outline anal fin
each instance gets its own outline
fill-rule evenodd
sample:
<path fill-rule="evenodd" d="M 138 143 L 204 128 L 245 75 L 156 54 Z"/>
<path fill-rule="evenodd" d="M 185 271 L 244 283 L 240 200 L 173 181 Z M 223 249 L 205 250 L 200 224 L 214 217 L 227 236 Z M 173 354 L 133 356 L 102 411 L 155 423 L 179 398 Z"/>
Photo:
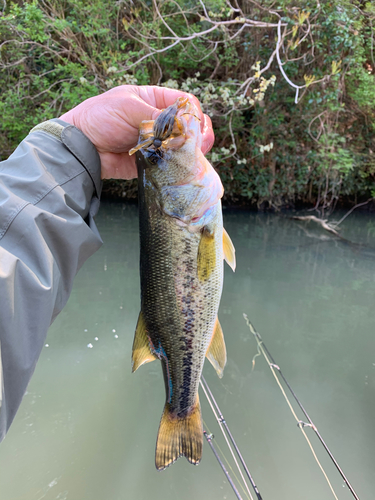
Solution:
<path fill-rule="evenodd" d="M 222 378 L 225 365 L 227 360 L 225 343 L 223 334 L 219 320 L 216 318 L 213 336 L 210 344 L 206 353 L 207 358 L 215 369 L 219 377 Z"/>
<path fill-rule="evenodd" d="M 235 249 L 233 244 L 228 234 L 225 229 L 224 227 L 223 230 L 223 244 L 224 258 L 233 271 L 235 271 L 236 266 Z"/>
<path fill-rule="evenodd" d="M 149 341 L 143 316 L 142 312 L 141 310 L 138 320 L 134 339 L 133 343 L 132 354 L 132 372 L 135 372 L 141 365 L 152 361 L 158 358 L 150 351 Z"/>
<path fill-rule="evenodd" d="M 191 464 L 198 465 L 201 459 L 203 444 L 203 430 L 199 398 L 197 394 L 196 404 L 186 416 L 182 417 L 177 417 L 170 412 L 169 405 L 170 404 L 166 403 L 160 424 L 159 429 L 156 446 L 155 463 L 157 470 L 163 470 L 175 462 L 180 456 L 185 456 Z"/>

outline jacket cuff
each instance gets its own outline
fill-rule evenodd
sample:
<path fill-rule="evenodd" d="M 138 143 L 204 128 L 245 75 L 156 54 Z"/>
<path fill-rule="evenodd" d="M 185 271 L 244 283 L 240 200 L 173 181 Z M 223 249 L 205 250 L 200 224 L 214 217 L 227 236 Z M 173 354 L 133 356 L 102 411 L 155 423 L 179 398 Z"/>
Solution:
<path fill-rule="evenodd" d="M 97 198 L 100 198 L 102 188 L 101 175 L 101 164 L 99 155 L 94 145 L 84 134 L 80 129 L 60 119 L 53 119 L 48 121 L 40 123 L 31 130 L 30 133 L 40 131 L 50 134 L 62 142 L 70 152 L 82 165 L 88 173 L 94 185 Z"/>

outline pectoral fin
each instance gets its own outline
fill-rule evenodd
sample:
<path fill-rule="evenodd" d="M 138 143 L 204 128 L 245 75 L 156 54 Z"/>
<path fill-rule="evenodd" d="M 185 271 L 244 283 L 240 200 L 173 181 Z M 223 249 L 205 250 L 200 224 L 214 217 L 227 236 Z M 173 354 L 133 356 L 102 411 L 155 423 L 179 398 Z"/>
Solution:
<path fill-rule="evenodd" d="M 236 267 L 235 249 L 233 244 L 228 234 L 224 228 L 223 229 L 223 243 L 224 257 L 229 266 L 231 267 L 234 272 Z"/>
<path fill-rule="evenodd" d="M 206 354 L 207 359 L 209 360 L 215 369 L 219 377 L 222 378 L 224 369 L 226 362 L 226 350 L 223 333 L 218 319 L 217 317 L 215 325 L 214 333 L 210 344 Z"/>
<path fill-rule="evenodd" d="M 205 226 L 202 233 L 201 238 L 199 245 L 197 262 L 198 274 L 198 279 L 202 282 L 208 279 L 216 266 L 216 248 L 214 232 L 211 233 Z"/>
<path fill-rule="evenodd" d="M 133 343 L 132 356 L 132 372 L 135 372 L 141 365 L 152 361 L 158 358 L 150 351 L 149 340 L 147 334 L 144 320 L 143 315 L 141 310 L 138 320 L 134 339 Z"/>

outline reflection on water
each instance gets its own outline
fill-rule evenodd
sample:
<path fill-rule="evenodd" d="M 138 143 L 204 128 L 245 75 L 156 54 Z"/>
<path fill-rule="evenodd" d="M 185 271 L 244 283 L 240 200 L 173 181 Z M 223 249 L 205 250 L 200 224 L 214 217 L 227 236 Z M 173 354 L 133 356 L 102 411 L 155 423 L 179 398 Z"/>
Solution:
<path fill-rule="evenodd" d="M 250 363 L 256 352 L 256 345 L 241 315 L 247 313 L 362 499 L 373 497 L 375 452 L 375 399 L 375 235 L 375 219 L 369 215 L 354 214 L 343 223 L 343 237 L 360 245 L 338 241 L 320 230 L 281 216 L 224 210 L 225 224 L 237 250 L 237 271 L 234 275 L 226 266 L 223 296 L 219 314 L 227 344 L 228 362 L 222 381 L 218 379 L 212 367 L 206 364 L 205 375 L 238 442 L 264 500 L 325 500 L 333 497 L 304 440 L 264 360 L 258 356 L 253 372 Z M 233 499 L 233 494 L 206 442 L 202 463 L 195 468 L 182 459 L 161 474 L 154 469 L 154 446 L 165 397 L 160 363 L 150 363 L 131 375 L 130 357 L 134 330 L 139 311 L 138 240 L 137 207 L 103 203 L 97 222 L 105 244 L 80 271 L 69 303 L 50 329 L 43 353 L 20 410 L 8 436 L 0 447 L 0 500 L 142 500 Z M 311 432 L 310 437 L 340 499 L 352 498 Z M 219 436 L 211 411 L 201 394 L 204 421 Z"/>

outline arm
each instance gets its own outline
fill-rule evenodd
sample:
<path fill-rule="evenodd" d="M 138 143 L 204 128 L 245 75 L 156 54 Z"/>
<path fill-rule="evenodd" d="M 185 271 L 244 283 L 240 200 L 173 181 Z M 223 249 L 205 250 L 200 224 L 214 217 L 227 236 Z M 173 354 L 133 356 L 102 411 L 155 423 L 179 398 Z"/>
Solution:
<path fill-rule="evenodd" d="M 52 120 L 47 130 L 36 127 L 19 146 L 9 159 L 0 164 L 0 345 L 3 382 L 2 399 L 0 413 L 0 441 L 5 435 L 17 411 L 44 344 L 48 328 L 69 298 L 74 278 L 84 261 L 98 249 L 102 243 L 93 219 L 98 209 L 101 185 L 99 156 L 94 146 L 79 129 L 60 120 Z"/>
<path fill-rule="evenodd" d="M 93 219 L 98 209 L 102 178 L 117 178 L 128 179 L 136 176 L 135 159 L 127 153 L 137 143 L 139 123 L 143 120 L 155 119 L 161 111 L 185 92 L 159 87 L 121 86 L 85 101 L 61 117 L 35 127 L 9 158 L 0 164 L 0 377 L 2 364 L 2 380 L 0 386 L 0 440 L 3 439 L 17 411 L 44 344 L 48 328 L 69 298 L 75 276 L 84 261 L 98 249 L 102 243 Z M 211 148 L 214 139 L 210 119 L 199 110 L 203 137 L 202 147 L 205 153 Z"/>

